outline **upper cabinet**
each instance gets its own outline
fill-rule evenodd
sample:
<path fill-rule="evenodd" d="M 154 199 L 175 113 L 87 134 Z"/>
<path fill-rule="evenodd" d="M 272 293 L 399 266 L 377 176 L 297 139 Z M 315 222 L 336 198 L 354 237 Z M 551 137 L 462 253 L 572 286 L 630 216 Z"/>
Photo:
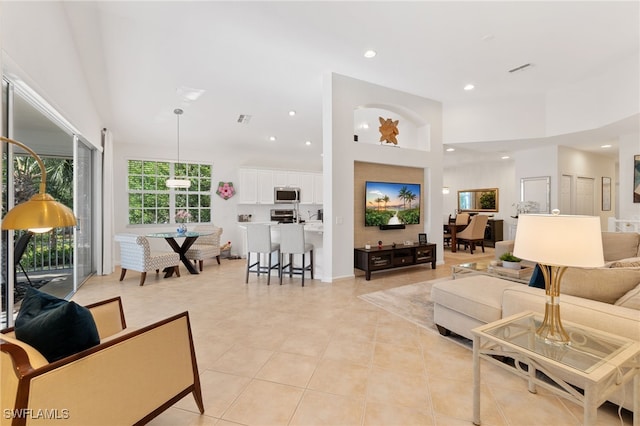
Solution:
<path fill-rule="evenodd" d="M 301 204 L 322 204 L 322 173 L 301 172 L 282 170 L 256 169 L 244 169 L 239 169 L 239 188 L 237 188 L 239 197 L 239 203 L 244 204 L 274 204 L 274 187 L 295 187 L 300 188 Z"/>

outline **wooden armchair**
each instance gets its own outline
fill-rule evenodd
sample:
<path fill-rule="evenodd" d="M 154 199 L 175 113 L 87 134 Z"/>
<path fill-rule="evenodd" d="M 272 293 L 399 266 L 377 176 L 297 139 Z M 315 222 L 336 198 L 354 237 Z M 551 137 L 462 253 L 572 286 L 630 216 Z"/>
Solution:
<path fill-rule="evenodd" d="M 223 228 L 210 225 L 199 225 L 194 228 L 195 231 L 208 232 L 213 232 L 209 235 L 200 236 L 196 241 L 187 251 L 185 255 L 189 260 L 193 260 L 195 265 L 196 261 L 199 265 L 199 271 L 203 271 L 203 263 L 204 259 L 216 257 L 217 263 L 220 264 L 220 238 L 223 231 Z"/>
<path fill-rule="evenodd" d="M 471 254 L 473 254 L 476 244 L 481 245 L 483 254 L 484 252 L 484 245 L 485 231 L 489 216 L 480 214 L 472 216 L 471 221 L 465 229 L 457 235 L 457 244 L 464 243 L 465 247 L 469 245 Z"/>
<path fill-rule="evenodd" d="M 199 377 L 188 312 L 184 312 L 139 329 L 127 330 L 121 301 L 118 297 L 87 306 L 95 321 L 101 341 L 99 345 L 50 363 L 36 349 L 16 339 L 12 328 L 3 330 L 0 336 L 0 371 L 2 378 L 0 400 L 3 412 L 12 414 L 1 416 L 0 424 L 18 426 L 36 423 L 43 424 L 52 419 L 37 418 L 37 412 L 49 410 L 49 415 L 55 414 L 66 425 L 122 425 L 145 424 L 188 394 L 193 394 L 200 413 L 204 413 Z"/>

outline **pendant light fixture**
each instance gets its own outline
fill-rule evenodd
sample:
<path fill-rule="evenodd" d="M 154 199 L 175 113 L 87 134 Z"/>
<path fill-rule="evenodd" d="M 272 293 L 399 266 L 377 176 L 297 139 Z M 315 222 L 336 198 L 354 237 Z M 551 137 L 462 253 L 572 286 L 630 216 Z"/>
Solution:
<path fill-rule="evenodd" d="M 186 179 L 166 179 L 166 186 L 169 188 L 189 188 L 191 184 L 190 180 Z M 176 165 L 180 163 L 180 127 L 179 125 L 180 115 L 183 114 L 183 110 L 178 108 L 174 110 L 174 114 L 176 114 L 177 120 L 177 145 L 178 155 Z M 174 168 L 174 176 L 175 174 L 175 166 Z"/>

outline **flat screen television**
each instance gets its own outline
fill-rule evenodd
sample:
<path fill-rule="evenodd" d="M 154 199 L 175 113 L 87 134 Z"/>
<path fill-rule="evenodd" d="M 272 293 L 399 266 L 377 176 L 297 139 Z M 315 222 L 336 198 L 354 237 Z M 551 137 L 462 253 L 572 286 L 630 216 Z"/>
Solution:
<path fill-rule="evenodd" d="M 421 189 L 421 185 L 413 183 L 400 183 L 367 181 L 365 184 L 365 226 L 404 225 L 420 224 Z"/>

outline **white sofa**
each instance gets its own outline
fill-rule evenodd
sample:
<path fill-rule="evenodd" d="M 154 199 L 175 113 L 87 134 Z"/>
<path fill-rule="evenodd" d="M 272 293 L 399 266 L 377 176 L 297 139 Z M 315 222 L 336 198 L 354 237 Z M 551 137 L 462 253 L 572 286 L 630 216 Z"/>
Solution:
<path fill-rule="evenodd" d="M 640 341 L 640 233 L 605 233 L 603 235 L 603 248 L 607 265 L 602 268 L 584 269 L 568 268 L 564 276 L 561 287 L 561 313 L 562 319 Z M 434 284 L 431 294 L 434 305 L 434 322 L 442 335 L 446 335 L 450 332 L 472 339 L 472 328 L 524 311 L 534 311 L 543 313 L 546 300 L 544 290 L 488 275 L 474 275 L 468 277 L 448 280 Z M 623 407 L 633 409 L 632 394 L 630 386 L 626 393 Z M 621 394 L 611 399 L 619 404 L 622 400 Z"/>

